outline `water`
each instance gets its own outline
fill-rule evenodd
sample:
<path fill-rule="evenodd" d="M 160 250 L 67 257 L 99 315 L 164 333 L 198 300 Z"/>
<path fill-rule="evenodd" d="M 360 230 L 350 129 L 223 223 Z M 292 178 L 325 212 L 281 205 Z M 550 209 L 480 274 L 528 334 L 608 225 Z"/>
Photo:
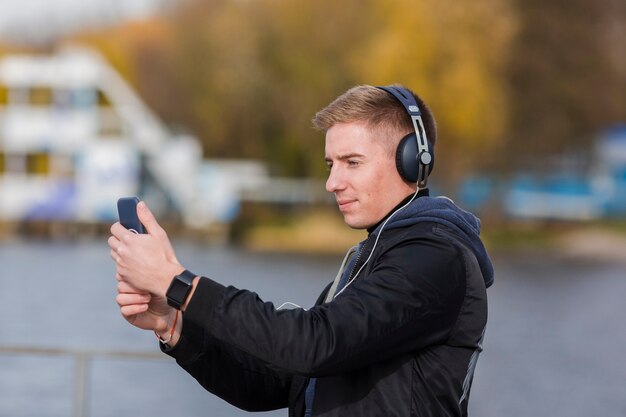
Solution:
<path fill-rule="evenodd" d="M 478 417 L 579 416 L 599 415 L 606 417 L 626 415 L 626 362 L 622 358 L 626 344 L 626 302 L 626 264 L 585 261 L 544 256 L 538 257 L 496 257 L 496 284 L 489 290 L 490 318 L 483 353 L 479 361 L 470 401 L 470 415 Z M 114 268 L 106 244 L 103 240 L 70 243 L 16 242 L 0 244 L 0 346 L 32 346 L 80 351 L 106 351 L 159 352 L 154 335 L 129 326 L 119 314 L 115 300 Z M 230 417 L 249 416 L 206 392 L 169 358 L 162 355 L 149 359 L 114 358 L 99 355 L 87 360 L 86 410 L 89 417 L 134 415 L 141 416 L 157 415 Z M 311 305 L 324 285 L 334 276 L 341 257 L 316 257 L 257 254 L 219 247 L 204 247 L 175 241 L 178 257 L 188 268 L 226 283 L 256 291 L 263 298 L 279 304 L 289 301 L 305 306 Z M 74 414 L 75 375 L 78 363 L 75 356 L 60 356 L 0 354 L 0 417 L 44 416 L 70 416 Z M 266 416 L 286 416 L 285 410 L 260 414 Z"/>
<path fill-rule="evenodd" d="M 474 387 L 470 404 L 475 416 L 578 416 L 626 417 L 626 323 L 626 259 L 618 262 L 604 262 L 547 256 L 539 258 L 510 258 L 496 262 L 497 282 L 490 290 L 490 316 L 483 354 L 476 370 Z"/>
<path fill-rule="evenodd" d="M 154 333 L 139 330 L 127 324 L 119 313 L 115 302 L 116 286 L 113 263 L 110 259 L 106 238 L 96 242 L 61 243 L 23 242 L 0 245 L 0 346 L 31 346 L 77 350 L 159 352 Z M 242 416 L 250 414 L 238 410 L 207 393 L 170 358 L 160 354 L 161 360 L 131 360 L 97 356 L 89 362 L 89 384 L 86 388 L 88 399 L 87 413 L 90 417 L 135 415 L 212 416 Z M 280 303 L 288 300 L 304 307 L 313 304 L 329 277 L 334 277 L 339 259 L 251 254 L 230 249 L 200 247 L 177 241 L 176 246 L 179 260 L 190 269 L 211 277 L 220 277 L 224 283 L 255 290 L 263 298 Z M 38 416 L 71 416 L 74 412 L 73 398 L 77 360 L 72 356 L 9 355 L 0 355 L 0 417 Z M 267 416 L 284 416 L 286 411 L 275 411 Z"/>

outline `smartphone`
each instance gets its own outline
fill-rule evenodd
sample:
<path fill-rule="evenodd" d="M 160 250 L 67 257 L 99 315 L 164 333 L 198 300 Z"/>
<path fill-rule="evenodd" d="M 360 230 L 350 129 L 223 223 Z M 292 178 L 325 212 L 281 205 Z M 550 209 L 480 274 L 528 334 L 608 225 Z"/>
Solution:
<path fill-rule="evenodd" d="M 117 205 L 119 218 L 120 223 L 126 228 L 132 232 L 140 234 L 145 233 L 145 229 L 143 225 L 140 221 L 137 214 L 137 205 L 140 200 L 136 197 L 125 197 L 118 199 Z"/>

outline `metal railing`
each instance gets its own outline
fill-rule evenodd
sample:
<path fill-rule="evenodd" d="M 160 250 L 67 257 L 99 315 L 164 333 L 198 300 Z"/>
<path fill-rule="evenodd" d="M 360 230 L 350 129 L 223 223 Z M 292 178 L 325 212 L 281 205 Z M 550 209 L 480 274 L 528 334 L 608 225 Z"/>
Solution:
<path fill-rule="evenodd" d="M 55 357 L 68 357 L 73 359 L 75 364 L 74 382 L 73 417 L 88 417 L 89 413 L 88 397 L 90 380 L 90 365 L 92 360 L 96 358 L 117 359 L 158 360 L 167 360 L 168 357 L 159 352 L 126 351 L 122 350 L 100 350 L 78 349 L 50 348 L 29 346 L 0 346 L 0 355 L 17 355 Z"/>

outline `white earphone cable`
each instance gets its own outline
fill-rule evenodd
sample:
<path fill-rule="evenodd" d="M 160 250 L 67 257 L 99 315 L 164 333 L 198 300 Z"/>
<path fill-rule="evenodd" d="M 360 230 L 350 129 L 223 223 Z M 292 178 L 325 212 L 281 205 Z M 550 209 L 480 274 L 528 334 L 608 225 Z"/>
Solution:
<path fill-rule="evenodd" d="M 371 258 L 377 245 L 379 239 L 386 225 L 389 221 L 394 215 L 408 206 L 416 197 L 420 189 L 418 187 L 413 195 L 409 201 L 405 204 L 393 212 L 383 223 L 377 235 L 373 246 L 367 258 L 356 273 L 346 284 L 342 289 L 335 294 L 334 298 L 341 294 L 357 277 L 363 269 L 367 264 Z"/>

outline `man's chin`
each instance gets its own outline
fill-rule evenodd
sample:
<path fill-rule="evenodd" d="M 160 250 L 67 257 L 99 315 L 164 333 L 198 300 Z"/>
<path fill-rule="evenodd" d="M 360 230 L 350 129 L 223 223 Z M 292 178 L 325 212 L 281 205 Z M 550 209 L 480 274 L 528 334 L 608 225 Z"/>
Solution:
<path fill-rule="evenodd" d="M 344 221 L 346 225 L 352 229 L 359 230 L 363 230 L 368 228 L 370 226 L 364 224 L 357 219 L 350 218 L 349 216 L 344 215 Z"/>

